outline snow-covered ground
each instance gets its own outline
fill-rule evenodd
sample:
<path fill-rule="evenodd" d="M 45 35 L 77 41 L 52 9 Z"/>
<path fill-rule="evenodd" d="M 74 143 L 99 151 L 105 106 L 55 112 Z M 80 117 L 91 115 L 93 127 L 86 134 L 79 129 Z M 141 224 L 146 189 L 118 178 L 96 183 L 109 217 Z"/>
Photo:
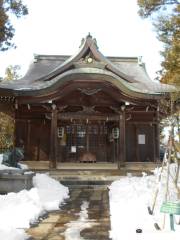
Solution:
<path fill-rule="evenodd" d="M 160 212 L 160 207 L 163 201 L 165 193 L 166 171 L 163 171 L 162 180 L 160 184 L 157 183 L 157 176 L 159 173 L 160 169 L 156 169 L 153 176 L 148 176 L 144 173 L 142 177 L 133 177 L 129 174 L 127 177 L 123 177 L 119 180 L 112 183 L 110 187 L 110 193 L 109 191 L 110 199 L 111 227 L 110 237 L 111 236 L 113 240 L 130 240 L 128 239 L 135 240 L 163 240 L 173 240 L 180 239 L 180 225 L 175 224 L 175 232 L 170 231 L 169 215 L 165 213 L 165 228 L 161 231 L 157 231 L 154 226 L 154 223 L 158 223 L 159 226 L 162 227 L 163 223 L 164 214 Z M 152 200 L 157 185 L 159 188 L 159 192 L 155 209 L 154 215 L 149 215 L 147 208 L 148 206 L 152 207 Z M 174 185 L 170 178 L 169 194 L 169 198 L 173 201 L 179 201 Z M 171 165 L 171 173 L 173 173 L 175 169 L 175 165 Z M 142 229 L 142 233 L 136 233 L 136 229 Z M 179 222 L 179 218 L 180 216 L 176 216 L 176 221 Z"/>
<path fill-rule="evenodd" d="M 162 227 L 164 214 L 160 212 L 160 207 L 163 201 L 165 193 L 166 177 L 166 171 L 163 171 L 161 184 L 157 183 L 157 177 L 161 169 L 155 169 L 154 175 L 149 176 L 144 173 L 142 177 L 133 177 L 129 174 L 125 177 L 121 177 L 120 180 L 113 182 L 109 188 L 111 221 L 111 230 L 110 235 L 113 240 L 163 240 L 179 240 L 180 236 L 180 225 L 175 224 L 175 231 L 170 231 L 169 217 L 166 213 L 165 226 L 162 231 L 157 231 L 154 226 L 154 223 L 158 223 L 160 227 Z M 28 237 L 23 229 L 29 228 L 31 222 L 36 221 L 44 212 L 58 209 L 63 200 L 68 197 L 68 189 L 55 180 L 44 174 L 37 174 L 33 179 L 34 188 L 28 191 L 24 190 L 17 193 L 10 193 L 6 195 L 0 195 L 0 239 L 13 240 L 24 240 Z M 80 230 L 91 226 L 92 222 L 89 222 L 87 213 L 88 203 L 84 202 L 82 205 L 79 220 L 69 223 L 68 228 L 65 234 L 66 239 L 77 239 L 80 234 Z M 148 206 L 152 207 L 152 201 L 153 195 L 157 186 L 159 187 L 159 192 L 155 209 L 154 215 L 149 215 L 147 208 Z M 170 176 L 169 191 L 169 199 L 173 201 L 179 201 L 174 184 Z M 171 175 L 174 175 L 176 169 L 175 165 L 171 165 Z M 9 168 L 5 166 L 0 163 L 0 169 L 6 169 Z M 136 233 L 136 229 L 142 229 L 142 233 Z M 175 221 L 179 222 L 179 216 L 176 216 Z M 0 159 L 2 158 L 0 154 Z"/>
<path fill-rule="evenodd" d="M 28 239 L 24 229 L 29 228 L 31 223 L 37 220 L 39 216 L 43 215 L 46 211 L 55 210 L 59 209 L 59 205 L 64 201 L 64 199 L 69 197 L 68 195 L 69 193 L 68 188 L 64 186 L 57 181 L 51 178 L 46 174 L 36 174 L 33 178 L 33 183 L 34 187 L 30 190 L 23 190 L 17 193 L 12 192 L 5 195 L 0 195 L 0 239 L 5 240 L 21 240 Z M 0 164 L 0 169 L 12 169 L 4 165 Z M 0 155 L 0 159 L 2 159 L 2 155 Z"/>

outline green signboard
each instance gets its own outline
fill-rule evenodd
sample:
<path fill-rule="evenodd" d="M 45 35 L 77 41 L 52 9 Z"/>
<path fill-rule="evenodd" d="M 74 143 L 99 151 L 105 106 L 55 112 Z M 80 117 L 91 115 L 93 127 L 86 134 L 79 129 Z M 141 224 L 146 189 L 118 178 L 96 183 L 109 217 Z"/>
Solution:
<path fill-rule="evenodd" d="M 170 217 L 170 227 L 172 231 L 175 231 L 174 224 L 174 216 L 172 215 L 180 215 L 180 202 L 175 202 L 167 201 L 169 202 L 164 202 L 161 207 L 160 211 L 163 213 L 168 213 Z"/>
<path fill-rule="evenodd" d="M 176 215 L 180 215 L 180 202 L 173 202 L 167 201 L 169 202 L 164 202 L 161 207 L 160 211 L 163 213 L 166 213 Z"/>

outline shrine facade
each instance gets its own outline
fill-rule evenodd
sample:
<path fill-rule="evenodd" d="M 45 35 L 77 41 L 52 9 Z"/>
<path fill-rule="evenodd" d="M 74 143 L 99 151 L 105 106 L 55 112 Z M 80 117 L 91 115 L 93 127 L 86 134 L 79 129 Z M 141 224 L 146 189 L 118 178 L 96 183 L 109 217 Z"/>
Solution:
<path fill-rule="evenodd" d="M 163 97 L 167 97 L 170 90 L 169 86 L 151 80 L 147 74 L 144 63 L 139 59 L 135 57 L 105 57 L 99 50 L 95 39 L 88 35 L 82 42 L 78 52 L 75 56 L 57 55 L 36 55 L 26 75 L 21 79 L 8 83 L 3 81 L 0 85 L 0 101 L 2 106 L 10 107 L 14 113 L 15 127 L 15 147 L 24 147 L 25 155 L 25 161 L 47 161 L 50 167 L 55 168 L 64 163 L 84 163 L 88 162 L 92 164 L 103 163 L 115 163 L 119 167 L 124 166 L 126 162 L 156 162 L 159 158 L 159 122 L 163 115 L 160 106 L 160 101 Z"/>

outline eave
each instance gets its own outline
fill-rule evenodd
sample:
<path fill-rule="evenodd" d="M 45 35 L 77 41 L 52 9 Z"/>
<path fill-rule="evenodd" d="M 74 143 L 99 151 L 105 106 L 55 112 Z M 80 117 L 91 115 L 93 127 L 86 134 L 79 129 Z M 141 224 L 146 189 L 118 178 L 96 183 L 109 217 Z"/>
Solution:
<path fill-rule="evenodd" d="M 64 62 L 49 72 L 45 76 L 33 79 L 30 81 L 26 81 L 26 76 L 21 80 L 15 81 L 11 84 L 1 84 L 0 89 L 1 95 L 5 96 L 9 96 L 20 97 L 18 96 L 27 97 L 27 96 L 38 97 L 44 95 L 49 96 L 53 91 L 57 91 L 62 87 L 69 81 L 74 81 L 78 79 L 85 79 L 89 81 L 94 81 L 107 82 L 115 86 L 119 91 L 128 96 L 132 98 L 157 100 L 165 96 L 169 97 L 169 91 L 165 89 L 159 91 L 154 88 L 154 91 L 148 90 L 148 82 L 144 81 L 140 82 L 131 75 L 124 74 L 113 62 L 116 58 L 111 57 L 109 58 L 105 57 L 98 49 L 97 44 L 95 38 L 94 40 L 89 34 L 82 42 L 81 46 L 78 52 L 73 56 L 69 58 Z M 93 63 L 88 63 L 84 60 L 90 55 L 93 59 Z M 136 62 L 137 58 L 119 58 L 119 59 Z M 51 59 L 58 59 L 58 57 L 53 55 L 48 57 Z M 39 58 L 46 59 L 46 55 L 40 55 Z M 63 59 L 66 59 L 66 56 L 59 56 Z M 38 61 L 38 55 L 34 58 Z M 137 87 L 139 83 L 139 87 Z M 151 85 L 152 87 L 152 80 Z"/>

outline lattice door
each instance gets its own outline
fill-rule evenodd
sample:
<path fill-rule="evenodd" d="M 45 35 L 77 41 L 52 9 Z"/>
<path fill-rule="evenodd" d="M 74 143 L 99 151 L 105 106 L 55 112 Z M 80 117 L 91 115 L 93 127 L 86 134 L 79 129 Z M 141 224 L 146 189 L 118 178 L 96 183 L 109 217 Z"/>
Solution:
<path fill-rule="evenodd" d="M 66 161 L 79 161 L 80 157 L 85 153 L 89 153 L 93 154 L 96 158 L 97 161 L 107 161 L 106 145 L 107 143 L 107 126 L 98 124 L 71 124 L 73 125 L 68 125 L 65 130 L 66 132 Z"/>

